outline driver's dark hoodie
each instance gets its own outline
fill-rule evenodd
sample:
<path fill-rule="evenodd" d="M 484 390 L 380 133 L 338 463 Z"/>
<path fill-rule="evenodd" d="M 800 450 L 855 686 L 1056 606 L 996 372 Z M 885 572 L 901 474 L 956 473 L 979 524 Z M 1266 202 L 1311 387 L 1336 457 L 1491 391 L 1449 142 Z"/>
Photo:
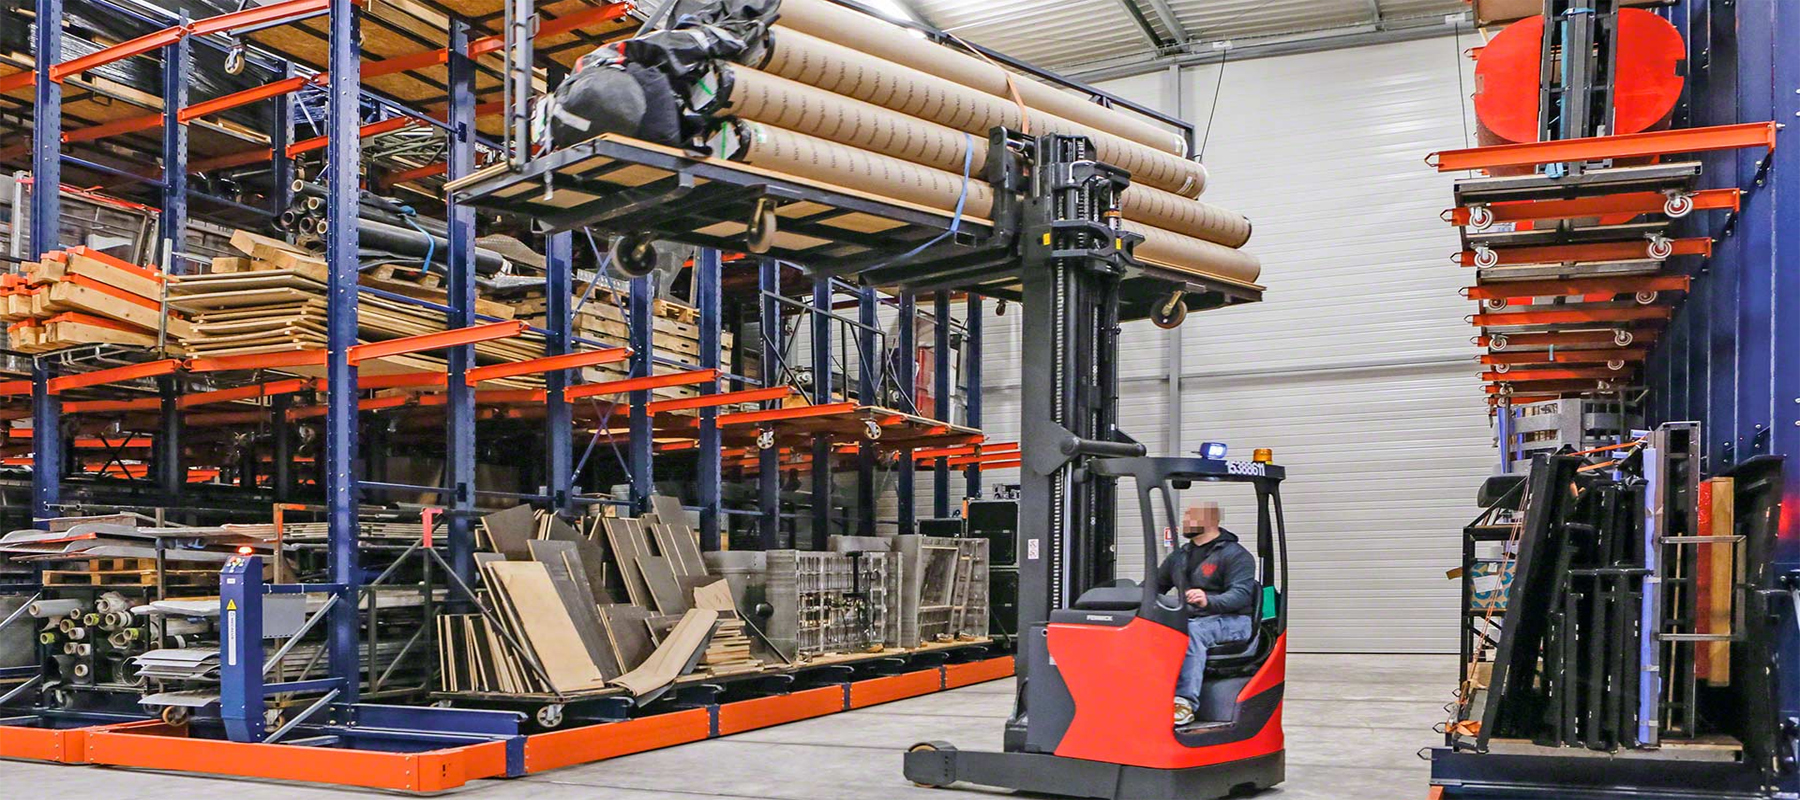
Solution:
<path fill-rule="evenodd" d="M 1203 545 L 1185 543 L 1162 562 L 1156 574 L 1156 589 L 1159 594 L 1177 588 L 1176 571 L 1179 565 L 1185 566 L 1188 588 L 1199 588 L 1207 594 L 1208 606 L 1193 610 L 1199 616 L 1234 614 L 1249 614 L 1253 609 L 1257 586 L 1256 561 L 1249 551 L 1240 544 L 1237 535 L 1222 529 L 1217 537 Z"/>

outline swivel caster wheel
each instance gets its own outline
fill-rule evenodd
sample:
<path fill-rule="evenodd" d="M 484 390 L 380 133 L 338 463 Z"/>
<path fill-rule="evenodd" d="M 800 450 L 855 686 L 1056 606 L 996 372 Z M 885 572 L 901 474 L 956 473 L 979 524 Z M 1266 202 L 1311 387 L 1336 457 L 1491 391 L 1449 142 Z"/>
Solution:
<path fill-rule="evenodd" d="M 1499 265 L 1499 254 L 1488 246 L 1484 244 L 1475 246 L 1473 258 L 1473 266 L 1480 268 L 1489 268 Z"/>
<path fill-rule="evenodd" d="M 550 704 L 537 709 L 534 715 L 534 719 L 539 726 L 545 729 L 554 729 L 561 725 L 564 720 L 564 706 L 560 704 Z"/>
<path fill-rule="evenodd" d="M 1504 335 L 1497 334 L 1490 337 L 1489 342 L 1489 346 L 1491 350 L 1497 352 L 1506 350 L 1509 345 L 1509 339 Z"/>
<path fill-rule="evenodd" d="M 751 253 L 760 254 L 768 252 L 773 246 L 778 229 L 778 220 L 775 203 L 769 199 L 765 198 L 758 201 L 747 224 L 746 233 L 746 250 Z"/>
<path fill-rule="evenodd" d="M 1631 331 L 1623 329 L 1614 330 L 1614 336 L 1613 340 L 1615 345 L 1621 347 L 1629 346 L 1634 340 L 1634 335 Z"/>
<path fill-rule="evenodd" d="M 1610 360 L 1605 364 L 1609 370 L 1616 371 L 1624 369 L 1626 362 L 1623 360 Z"/>
<path fill-rule="evenodd" d="M 1673 243 L 1666 237 L 1658 235 L 1650 237 L 1647 253 L 1649 258 L 1659 260 L 1666 259 L 1673 255 Z"/>
<path fill-rule="evenodd" d="M 223 66 L 227 74 L 238 75 L 244 71 L 247 59 L 247 49 L 242 43 L 232 44 L 228 51 Z"/>
<path fill-rule="evenodd" d="M 864 434 L 866 439 L 871 440 L 879 440 L 883 434 L 883 429 L 874 419 L 867 419 L 863 421 L 865 426 Z"/>
<path fill-rule="evenodd" d="M 1634 296 L 1635 302 L 1641 305 L 1648 305 L 1652 304 L 1657 300 L 1659 293 L 1655 291 L 1639 291 Z"/>
<path fill-rule="evenodd" d="M 1487 300 L 1483 301 L 1485 308 L 1492 310 L 1499 310 L 1504 309 L 1507 305 L 1507 300 L 1498 298 L 1492 298 Z"/>
<path fill-rule="evenodd" d="M 1158 327 L 1164 329 L 1173 329 L 1182 324 L 1188 312 L 1188 308 L 1183 301 L 1183 292 L 1175 292 L 1166 299 L 1157 303 L 1151 310 L 1151 320 Z"/>
<path fill-rule="evenodd" d="M 191 717 L 191 712 L 189 708 L 182 706 L 169 706 L 163 708 L 159 716 L 164 723 L 171 727 L 181 727 L 187 724 Z"/>
<path fill-rule="evenodd" d="M 760 450 L 766 450 L 773 449 L 776 444 L 775 432 L 771 429 L 764 428 L 758 431 L 756 441 L 757 448 Z"/>
<path fill-rule="evenodd" d="M 1501 363 L 1492 365 L 1494 373 L 1503 374 L 1510 371 L 1510 364 Z"/>
<path fill-rule="evenodd" d="M 1663 210 L 1668 217 L 1675 219 L 1685 217 L 1694 210 L 1694 203 L 1691 195 L 1678 192 L 1670 192 L 1667 197 Z"/>
<path fill-rule="evenodd" d="M 652 273 L 658 264 L 658 255 L 654 247 L 654 240 L 642 234 L 627 234 L 619 237 L 613 241 L 609 252 L 612 269 L 624 277 L 632 279 L 644 277 Z"/>
<path fill-rule="evenodd" d="M 1494 221 L 1493 211 L 1488 206 L 1482 205 L 1469 208 L 1469 218 L 1468 227 L 1475 231 L 1484 231 L 1491 227 Z"/>

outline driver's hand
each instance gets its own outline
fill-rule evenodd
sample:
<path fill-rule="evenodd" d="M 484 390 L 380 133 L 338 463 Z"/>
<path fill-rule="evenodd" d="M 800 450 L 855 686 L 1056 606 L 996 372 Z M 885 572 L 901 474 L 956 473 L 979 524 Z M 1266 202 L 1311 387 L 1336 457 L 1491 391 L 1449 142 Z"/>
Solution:
<path fill-rule="evenodd" d="M 1190 589 L 1185 592 L 1184 598 L 1187 603 L 1204 609 L 1208 604 L 1208 599 L 1206 593 L 1200 589 Z"/>

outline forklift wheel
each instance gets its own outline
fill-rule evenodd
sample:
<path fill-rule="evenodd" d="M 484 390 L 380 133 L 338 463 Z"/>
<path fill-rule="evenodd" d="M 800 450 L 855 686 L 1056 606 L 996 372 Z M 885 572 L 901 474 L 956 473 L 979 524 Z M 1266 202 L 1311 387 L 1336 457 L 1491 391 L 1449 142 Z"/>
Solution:
<path fill-rule="evenodd" d="M 937 751 L 954 752 L 956 748 L 949 743 L 940 741 L 919 742 L 909 748 L 908 752 L 933 752 Z M 951 783 L 924 783 L 913 781 L 914 785 L 924 788 L 947 788 Z"/>

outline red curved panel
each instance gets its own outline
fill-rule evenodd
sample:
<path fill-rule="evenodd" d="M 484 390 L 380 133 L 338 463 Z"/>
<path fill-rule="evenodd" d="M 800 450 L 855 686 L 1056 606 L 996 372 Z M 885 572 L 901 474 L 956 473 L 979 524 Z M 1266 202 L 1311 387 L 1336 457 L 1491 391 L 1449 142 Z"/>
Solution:
<path fill-rule="evenodd" d="M 1684 83 L 1680 66 L 1687 49 L 1679 31 L 1670 22 L 1642 9 L 1629 8 L 1619 10 L 1618 51 L 1614 88 L 1614 135 L 1647 131 L 1665 120 L 1678 100 Z M 1509 25 L 1483 48 L 1476 64 L 1476 88 L 1472 101 L 1481 124 L 1500 138 L 1513 142 L 1538 142 L 1539 67 L 1544 21 L 1539 15 Z"/>
<path fill-rule="evenodd" d="M 1237 741 L 1205 747 L 1189 747 L 1176 740 L 1172 724 L 1174 686 L 1187 645 L 1186 634 L 1141 618 L 1120 627 L 1055 623 L 1048 626 L 1049 652 L 1074 700 L 1075 715 L 1054 755 L 1163 769 L 1190 768 L 1233 761 L 1280 751 L 1284 745 L 1279 706 L 1261 729 Z M 1285 672 L 1285 636 L 1240 699 L 1281 685 Z"/>

